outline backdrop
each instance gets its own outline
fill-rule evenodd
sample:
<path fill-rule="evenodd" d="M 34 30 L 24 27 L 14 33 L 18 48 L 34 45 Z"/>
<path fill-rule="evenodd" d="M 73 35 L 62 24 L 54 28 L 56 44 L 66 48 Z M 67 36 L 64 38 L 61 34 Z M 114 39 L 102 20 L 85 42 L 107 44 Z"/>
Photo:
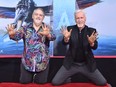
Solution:
<path fill-rule="evenodd" d="M 98 49 L 94 51 L 94 54 L 97 56 L 116 56 L 116 36 L 115 32 L 116 11 L 114 10 L 113 10 L 116 6 L 116 1 L 114 0 L 10 0 L 8 1 L 0 0 L 0 55 L 18 55 L 22 54 L 23 50 L 23 42 L 21 39 L 18 43 L 9 39 L 6 29 L 7 24 L 13 23 L 16 24 L 18 19 L 20 19 L 22 18 L 23 22 L 22 25 L 31 21 L 31 14 L 34 8 L 40 7 L 44 9 L 45 11 L 46 16 L 45 17 L 44 22 L 51 25 L 57 37 L 57 39 L 53 42 L 51 42 L 50 47 L 50 54 L 53 56 L 64 56 L 64 55 L 66 51 L 67 47 L 63 46 L 61 42 L 62 38 L 62 36 L 60 30 L 61 26 L 63 25 L 70 26 L 68 25 L 73 25 L 75 24 L 74 17 L 74 11 L 77 9 L 84 9 L 85 13 L 86 13 L 87 19 L 86 24 L 89 26 L 96 28 L 99 34 L 98 37 L 99 37 L 98 40 L 99 44 Z M 20 13 L 22 12 L 26 14 L 24 14 Z M 21 16 L 25 16 L 26 17 L 21 18 L 23 17 Z"/>

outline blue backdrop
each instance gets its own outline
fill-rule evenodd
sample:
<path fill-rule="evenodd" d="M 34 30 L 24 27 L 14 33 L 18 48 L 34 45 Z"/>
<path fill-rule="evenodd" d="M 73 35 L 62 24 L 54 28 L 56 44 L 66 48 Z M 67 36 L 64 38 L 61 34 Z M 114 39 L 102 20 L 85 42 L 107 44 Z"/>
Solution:
<path fill-rule="evenodd" d="M 116 11 L 114 10 L 116 6 L 116 1 L 114 0 L 27 0 L 29 1 L 33 1 L 36 5 L 34 6 L 41 7 L 50 6 L 49 11 L 47 7 L 47 9 L 45 9 L 47 13 L 46 12 L 46 16 L 44 22 L 51 25 L 57 37 L 57 39 L 53 42 L 51 42 L 50 47 L 50 54 L 56 56 L 60 56 L 64 55 L 67 47 L 65 47 L 61 44 L 62 36 L 60 32 L 60 28 L 62 25 L 66 25 L 66 26 L 75 24 L 74 17 L 74 11 L 77 9 L 84 9 L 85 13 L 86 13 L 87 19 L 86 24 L 89 26 L 96 28 L 99 34 L 99 40 L 98 38 L 99 45 L 98 49 L 94 51 L 94 54 L 98 56 L 116 56 L 116 36 L 115 31 Z M 6 29 L 7 24 L 13 23 L 13 22 L 16 17 L 16 11 L 15 9 L 19 1 L 22 1 L 20 0 L 10 0 L 8 1 L 0 0 L 0 55 L 13 55 L 22 54 L 23 50 L 23 44 L 22 40 L 17 43 L 16 42 L 9 39 Z"/>

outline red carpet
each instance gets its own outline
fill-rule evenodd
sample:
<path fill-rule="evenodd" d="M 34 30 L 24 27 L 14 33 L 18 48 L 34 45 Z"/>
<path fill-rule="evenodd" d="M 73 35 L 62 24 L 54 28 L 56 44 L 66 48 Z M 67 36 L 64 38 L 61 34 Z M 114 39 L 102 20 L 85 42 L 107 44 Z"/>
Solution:
<path fill-rule="evenodd" d="M 91 83 L 71 83 L 59 86 L 52 86 L 50 83 L 42 85 L 38 84 L 32 84 L 34 83 L 30 84 L 26 84 L 14 83 L 7 83 L 3 82 L 5 83 L 0 83 L 0 87 L 110 87 L 108 85 L 106 86 L 97 86 Z"/>

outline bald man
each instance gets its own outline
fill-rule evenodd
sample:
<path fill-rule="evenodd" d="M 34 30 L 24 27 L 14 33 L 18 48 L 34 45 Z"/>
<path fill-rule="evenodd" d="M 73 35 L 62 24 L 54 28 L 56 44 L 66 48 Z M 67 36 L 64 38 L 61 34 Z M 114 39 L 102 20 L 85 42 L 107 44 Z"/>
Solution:
<path fill-rule="evenodd" d="M 53 79 L 52 82 L 53 85 L 60 85 L 69 82 L 72 75 L 80 73 L 92 81 L 94 84 L 99 85 L 106 85 L 107 81 L 106 80 L 97 68 L 96 65 L 96 61 L 95 63 L 94 56 L 92 50 L 96 50 L 98 46 L 97 38 L 98 32 L 97 34 L 96 29 L 89 27 L 85 24 L 86 20 L 86 16 L 83 10 L 78 10 L 74 12 L 75 20 L 76 24 L 71 26 L 65 27 L 64 26 L 62 30 L 61 28 L 62 33 L 64 37 L 62 41 L 64 45 L 69 45 L 69 49 L 68 49 L 65 57 L 64 60 L 63 64 Z"/>

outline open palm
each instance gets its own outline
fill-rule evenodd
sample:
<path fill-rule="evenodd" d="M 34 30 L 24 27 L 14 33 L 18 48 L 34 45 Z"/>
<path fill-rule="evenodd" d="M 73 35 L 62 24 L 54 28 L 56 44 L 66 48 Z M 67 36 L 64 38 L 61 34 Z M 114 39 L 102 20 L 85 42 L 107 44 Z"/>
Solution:
<path fill-rule="evenodd" d="M 90 36 L 87 35 L 89 43 L 91 44 L 95 42 L 95 40 L 97 40 L 98 33 L 94 31 L 93 32 Z"/>
<path fill-rule="evenodd" d="M 43 31 L 41 32 L 38 33 L 45 36 L 47 36 L 50 32 L 50 30 L 48 26 L 44 24 L 43 26 L 42 24 L 42 27 Z"/>
<path fill-rule="evenodd" d="M 61 27 L 61 32 L 65 38 L 70 38 L 72 30 L 71 28 L 69 32 L 66 27 L 64 28 L 65 27 Z"/>
<path fill-rule="evenodd" d="M 7 29 L 8 34 L 12 36 L 15 35 L 15 30 L 14 25 L 10 24 L 9 24 L 6 29 Z"/>

